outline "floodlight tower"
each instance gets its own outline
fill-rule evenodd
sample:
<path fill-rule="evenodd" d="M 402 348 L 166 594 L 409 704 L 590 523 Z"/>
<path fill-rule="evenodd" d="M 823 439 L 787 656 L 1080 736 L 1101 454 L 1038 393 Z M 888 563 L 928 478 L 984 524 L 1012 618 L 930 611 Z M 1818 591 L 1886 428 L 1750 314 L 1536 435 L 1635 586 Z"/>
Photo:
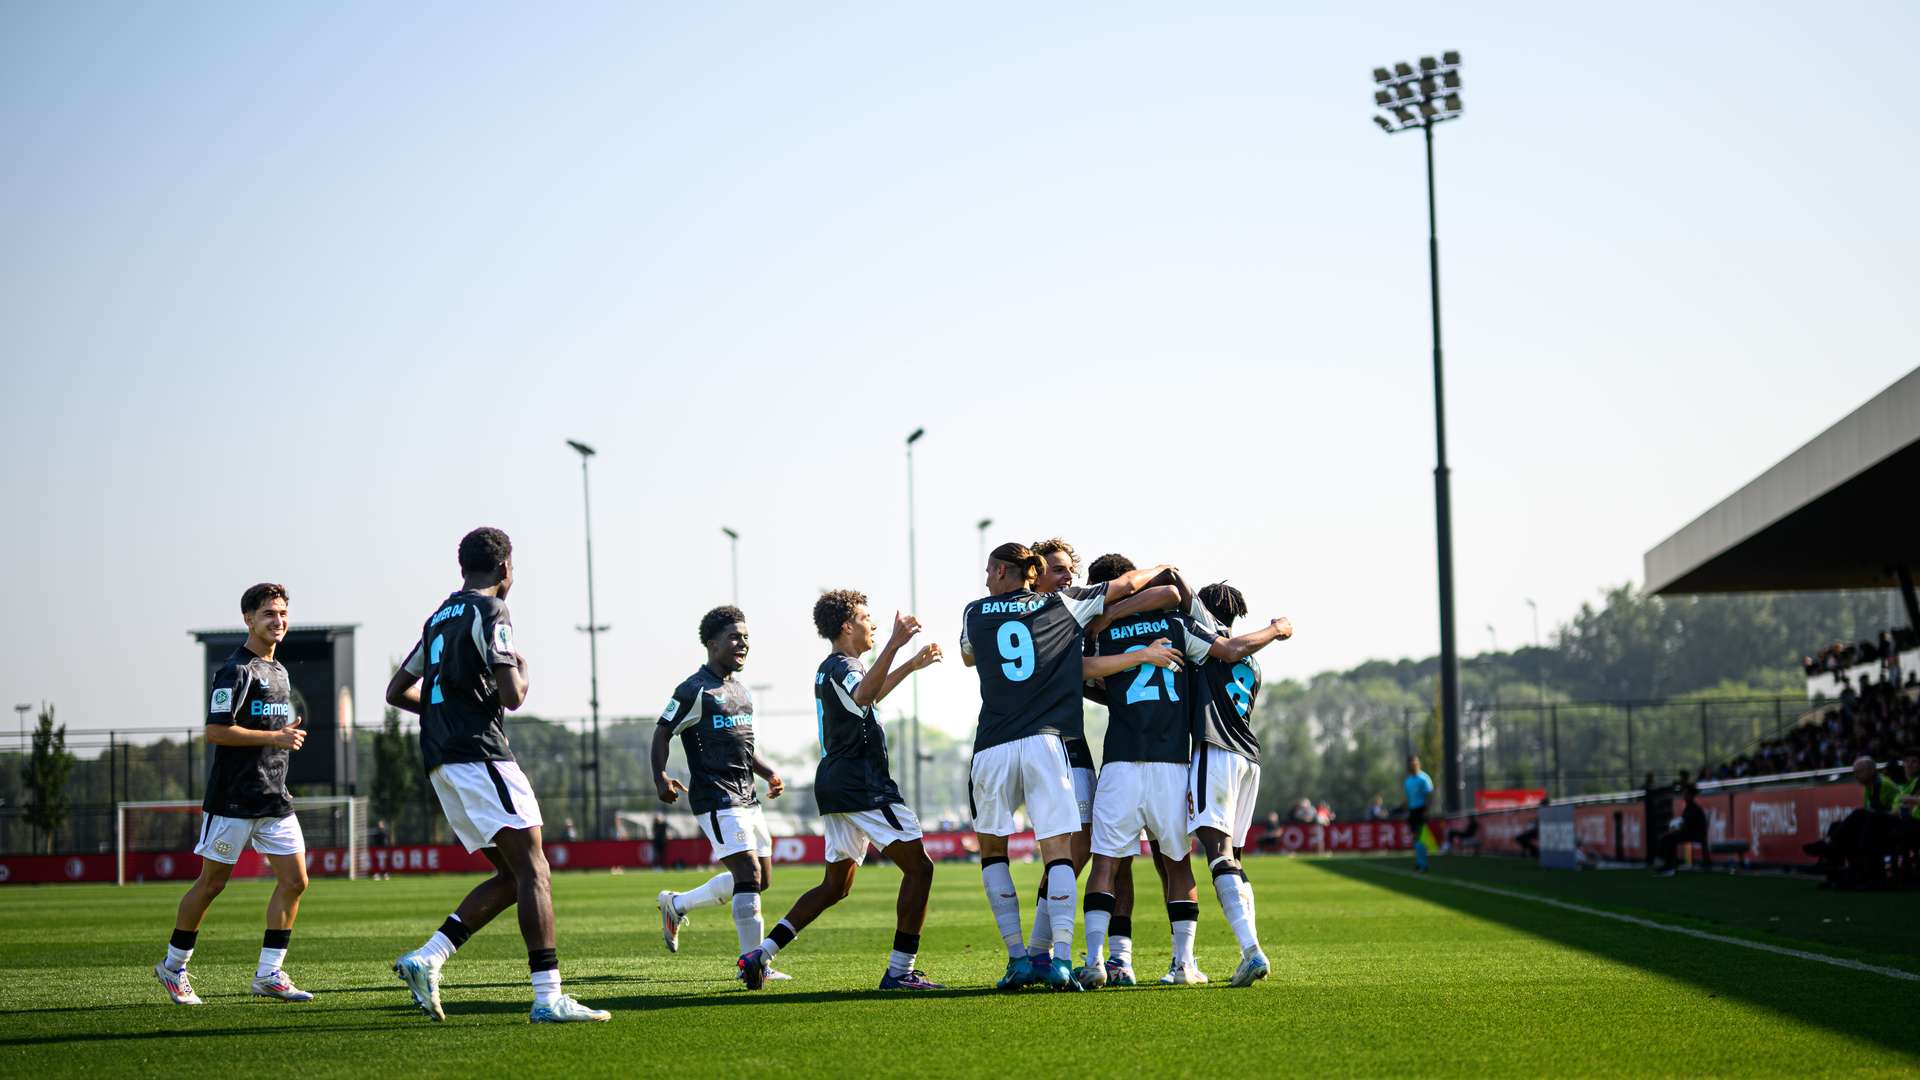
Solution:
<path fill-rule="evenodd" d="M 909 543 L 910 609 L 917 618 L 919 611 L 917 596 L 917 545 L 914 491 L 914 444 L 925 435 L 924 427 L 918 427 L 905 438 L 907 480 Z M 911 730 L 912 776 L 913 798 L 918 812 L 923 811 L 925 806 L 921 767 L 922 759 L 920 712 L 920 703 L 918 691 L 918 671 L 910 675 L 912 715 Z"/>
<path fill-rule="evenodd" d="M 1433 157 L 1433 130 L 1438 124 L 1462 116 L 1459 52 L 1447 51 L 1439 58 L 1421 57 L 1417 69 L 1405 62 L 1373 69 L 1375 105 L 1383 111 L 1372 120 L 1389 135 L 1416 129 L 1424 132 L 1429 212 L 1429 255 L 1437 461 L 1434 471 L 1436 502 L 1441 651 L 1442 734 L 1445 765 L 1445 806 L 1452 812 L 1464 808 L 1464 778 L 1460 767 L 1458 658 L 1455 630 L 1449 469 L 1447 465 L 1443 384 L 1437 230 Z"/>

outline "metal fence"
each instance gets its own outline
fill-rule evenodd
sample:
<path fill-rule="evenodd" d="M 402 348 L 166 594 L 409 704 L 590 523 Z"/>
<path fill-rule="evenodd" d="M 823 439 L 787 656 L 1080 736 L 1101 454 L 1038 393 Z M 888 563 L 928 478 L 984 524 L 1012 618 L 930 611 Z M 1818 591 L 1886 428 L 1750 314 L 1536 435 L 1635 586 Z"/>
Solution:
<path fill-rule="evenodd" d="M 1739 756 L 1808 715 L 1805 699 L 1783 697 L 1681 702 L 1470 703 L 1462 714 L 1462 767 L 1469 792 L 1513 787 L 1544 789 L 1559 797 L 1637 787 L 1648 771 L 1661 779 Z M 197 727 L 169 731 L 67 730 L 67 747 L 78 759 L 67 789 L 72 811 L 50 842 L 25 821 L 21 735 L 0 734 L 0 853 L 112 851 L 115 803 L 134 800 L 194 800 L 204 797 L 209 749 Z M 668 809 L 655 799 L 649 760 L 655 725 L 651 718 L 602 720 L 597 763 L 587 720 L 516 718 L 508 725 L 515 755 L 539 797 L 549 835 L 581 838 L 643 836 L 663 817 L 671 836 L 692 836 L 699 831 L 684 803 Z M 1405 753 L 1420 751 L 1437 761 L 1437 726 L 1429 709 L 1356 709 L 1335 715 L 1299 715 L 1263 706 L 1256 720 L 1265 751 L 1259 813 L 1284 812 L 1302 797 L 1330 801 L 1344 819 L 1357 817 L 1375 793 L 1395 804 Z M 922 771 L 928 791 L 914 800 L 927 827 L 965 828 L 969 741 L 930 731 Z M 410 797 L 395 811 L 374 810 L 376 843 L 452 842 L 452 838 L 423 775 L 415 776 Z M 772 758 L 789 784 L 789 795 L 766 806 L 776 832 L 817 831 L 811 788 L 815 756 L 802 752 Z M 357 731 L 359 791 L 298 789 L 296 795 L 371 794 L 376 771 L 373 730 Z M 911 775 L 897 719 L 887 723 L 896 777 Z M 1090 714 L 1088 736 L 1098 755 L 1105 720 Z M 684 777 L 676 739 L 671 768 Z"/>

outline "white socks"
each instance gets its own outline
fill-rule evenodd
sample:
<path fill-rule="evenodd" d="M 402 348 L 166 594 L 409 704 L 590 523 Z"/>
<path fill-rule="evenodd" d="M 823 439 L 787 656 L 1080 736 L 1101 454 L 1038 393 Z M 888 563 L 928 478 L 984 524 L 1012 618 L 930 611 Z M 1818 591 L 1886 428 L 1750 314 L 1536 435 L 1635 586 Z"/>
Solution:
<path fill-rule="evenodd" d="M 184 971 L 194 951 L 192 948 L 182 949 L 169 945 L 164 966 L 169 970 L 176 973 Z"/>
<path fill-rule="evenodd" d="M 684 915 L 696 909 L 709 906 L 716 906 L 729 900 L 734 892 L 734 881 L 732 873 L 724 870 L 709 881 L 693 890 L 673 895 L 672 904 L 677 914 Z"/>
<path fill-rule="evenodd" d="M 1089 968 L 1102 964 L 1115 900 L 1113 894 L 1100 892 L 1090 892 L 1086 899 L 1085 922 L 1086 964 Z"/>
<path fill-rule="evenodd" d="M 1046 875 L 1048 911 L 1052 924 L 1052 957 L 1057 960 L 1070 961 L 1077 909 L 1077 881 L 1071 861 L 1062 859 L 1048 863 Z"/>
<path fill-rule="evenodd" d="M 1195 962 L 1194 947 L 1197 934 L 1198 902 L 1183 900 L 1167 902 L 1167 911 L 1171 927 L 1172 945 L 1172 958 L 1175 966 L 1191 965 Z"/>
<path fill-rule="evenodd" d="M 1250 891 L 1246 887 L 1239 868 L 1232 864 L 1232 857 L 1224 855 L 1212 862 L 1213 882 L 1223 913 L 1239 944 L 1243 956 L 1259 949 L 1248 897 Z"/>
<path fill-rule="evenodd" d="M 995 921 L 1011 959 L 1017 959 L 1025 955 L 1021 923 L 1021 912 L 1007 860 L 1004 856 L 983 858 L 981 865 L 983 883 Z"/>
<path fill-rule="evenodd" d="M 423 958 L 437 965 L 442 964 L 456 951 L 453 943 L 441 931 L 437 930 L 418 951 Z"/>
<path fill-rule="evenodd" d="M 1043 957 L 1048 956 L 1048 947 L 1052 934 L 1052 924 L 1047 896 L 1048 885 L 1047 874 L 1044 869 L 1038 888 L 1031 931 L 1028 936 L 1030 956 Z"/>
<path fill-rule="evenodd" d="M 550 970 L 532 972 L 530 976 L 535 998 L 535 1005 L 550 1005 L 561 996 L 561 976 L 558 968 Z"/>
<path fill-rule="evenodd" d="M 288 950 L 284 948 L 263 948 L 260 952 L 255 977 L 261 979 L 267 978 L 280 969 Z"/>
<path fill-rule="evenodd" d="M 760 893 L 756 892 L 736 892 L 732 897 L 732 912 L 741 952 L 746 953 L 760 946 L 764 931 Z"/>

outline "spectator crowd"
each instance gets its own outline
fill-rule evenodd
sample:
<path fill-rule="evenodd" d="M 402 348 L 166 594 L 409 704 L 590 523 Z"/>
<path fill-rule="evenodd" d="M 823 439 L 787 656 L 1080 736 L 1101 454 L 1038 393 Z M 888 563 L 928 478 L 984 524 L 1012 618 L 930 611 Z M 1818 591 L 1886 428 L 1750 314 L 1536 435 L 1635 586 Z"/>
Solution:
<path fill-rule="evenodd" d="M 1920 648 L 1920 634 L 1910 628 L 1881 631 L 1877 641 L 1837 642 L 1812 655 L 1803 657 L 1803 667 L 1806 674 L 1812 676 L 1824 673 L 1840 674 L 1858 665 L 1877 662 L 1882 666 L 1887 681 L 1898 684 L 1902 681 L 1899 662 L 1899 653 Z"/>
<path fill-rule="evenodd" d="M 1701 779 L 1723 780 L 1783 773 L 1849 767 L 1857 757 L 1868 756 L 1879 762 L 1893 759 L 1905 747 L 1920 744 L 1920 682 L 1914 678 L 1920 673 L 1909 673 L 1905 686 L 1889 678 L 1875 682 L 1870 674 L 1862 674 L 1859 688 L 1844 680 L 1837 704 L 1825 710 L 1816 722 L 1798 724 L 1780 737 L 1761 741 L 1755 749 L 1709 770 Z"/>

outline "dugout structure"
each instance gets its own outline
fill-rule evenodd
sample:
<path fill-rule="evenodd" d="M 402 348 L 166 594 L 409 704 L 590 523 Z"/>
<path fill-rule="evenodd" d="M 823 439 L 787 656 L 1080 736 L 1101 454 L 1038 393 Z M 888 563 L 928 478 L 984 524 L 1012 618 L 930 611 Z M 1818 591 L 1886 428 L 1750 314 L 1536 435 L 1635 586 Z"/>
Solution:
<path fill-rule="evenodd" d="M 1920 569 L 1920 370 L 1916 368 L 1646 553 L 1644 563 L 1646 590 L 1654 594 L 1791 591 L 1899 587 L 1910 626 L 1920 627 L 1920 600 L 1916 599 L 1915 575 Z"/>
<path fill-rule="evenodd" d="M 299 794 L 347 795 L 357 792 L 357 758 L 354 741 L 354 635 L 358 624 L 316 625 L 292 628 L 276 650 L 276 658 L 287 669 L 296 716 L 301 717 L 308 737 L 301 751 L 289 755 L 287 784 Z M 190 632 L 203 647 L 203 687 L 198 701 L 202 717 L 210 697 L 213 677 L 227 657 L 247 640 L 245 629 L 211 629 Z"/>

